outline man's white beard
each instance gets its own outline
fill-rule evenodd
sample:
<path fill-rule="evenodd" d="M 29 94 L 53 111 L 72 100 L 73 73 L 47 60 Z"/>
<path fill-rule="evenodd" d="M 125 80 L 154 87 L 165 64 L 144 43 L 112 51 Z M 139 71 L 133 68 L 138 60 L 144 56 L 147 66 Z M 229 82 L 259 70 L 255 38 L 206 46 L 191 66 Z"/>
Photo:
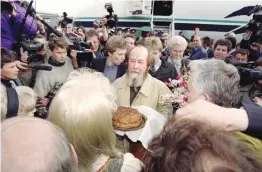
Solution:
<path fill-rule="evenodd" d="M 145 78 L 147 74 L 140 74 L 132 73 L 128 73 L 128 83 L 129 87 L 134 87 L 135 89 L 142 86 L 144 82 Z"/>
<path fill-rule="evenodd" d="M 174 58 L 176 59 L 172 58 L 174 59 L 169 59 L 168 62 L 172 63 L 176 69 L 179 74 L 180 74 L 180 70 L 182 66 L 182 62 L 181 58 Z"/>

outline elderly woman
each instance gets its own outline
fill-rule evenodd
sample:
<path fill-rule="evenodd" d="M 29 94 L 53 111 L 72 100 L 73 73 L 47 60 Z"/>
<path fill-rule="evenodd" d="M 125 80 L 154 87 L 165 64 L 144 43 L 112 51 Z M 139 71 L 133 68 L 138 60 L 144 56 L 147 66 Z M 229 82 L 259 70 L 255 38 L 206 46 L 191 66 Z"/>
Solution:
<path fill-rule="evenodd" d="M 71 73 L 68 80 L 60 89 L 56 95 L 50 107 L 48 120 L 60 127 L 64 132 L 76 150 L 79 160 L 79 165 L 82 171 L 89 171 L 93 172 L 102 171 L 110 172 L 129 171 L 135 172 L 141 170 L 141 163 L 138 159 L 134 158 L 132 154 L 128 153 L 124 155 L 116 149 L 116 138 L 112 124 L 112 116 L 117 108 L 115 101 L 116 99 L 114 89 L 111 85 L 108 79 L 104 77 L 101 73 L 91 73 L 84 70 L 79 71 L 75 71 Z"/>
<path fill-rule="evenodd" d="M 187 43 L 186 39 L 180 36 L 174 36 L 169 40 L 168 47 L 170 52 L 170 56 L 165 59 L 166 60 L 171 63 L 173 64 L 176 69 L 178 74 L 182 74 L 182 75 L 189 70 L 188 66 L 190 62 L 188 59 L 185 59 L 183 58 L 184 52 L 185 51 L 187 47 Z"/>

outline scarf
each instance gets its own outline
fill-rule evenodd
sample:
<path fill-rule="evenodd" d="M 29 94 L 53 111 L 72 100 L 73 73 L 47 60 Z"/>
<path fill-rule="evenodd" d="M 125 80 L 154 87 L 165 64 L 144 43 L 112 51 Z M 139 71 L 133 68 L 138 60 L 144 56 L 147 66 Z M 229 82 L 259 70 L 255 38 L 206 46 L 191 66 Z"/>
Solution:
<path fill-rule="evenodd" d="M 61 63 L 56 61 L 53 57 L 50 57 L 48 61 L 49 64 L 53 66 L 60 67 L 64 65 L 65 63 L 66 62 Z"/>

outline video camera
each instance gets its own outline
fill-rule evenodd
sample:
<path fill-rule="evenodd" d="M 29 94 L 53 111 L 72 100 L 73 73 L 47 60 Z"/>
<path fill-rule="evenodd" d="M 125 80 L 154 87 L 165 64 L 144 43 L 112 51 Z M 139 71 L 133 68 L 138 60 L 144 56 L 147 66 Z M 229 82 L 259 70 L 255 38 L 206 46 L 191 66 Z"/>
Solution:
<path fill-rule="evenodd" d="M 233 65 L 238 69 L 240 77 L 240 86 L 246 86 L 250 85 L 259 80 L 262 80 L 262 69 L 258 69 L 255 67 L 262 65 L 261 62 L 258 61 L 245 63 L 229 61 L 229 63 Z"/>
<path fill-rule="evenodd" d="M 22 48 L 23 48 L 23 51 L 27 51 L 28 53 L 28 58 L 27 60 L 28 64 L 41 62 L 44 63 L 44 56 L 38 53 L 38 51 L 42 50 L 44 49 L 44 45 L 33 41 L 26 42 L 28 41 L 24 41 L 20 43 Z"/>
<path fill-rule="evenodd" d="M 103 23 L 102 25 L 103 21 L 102 22 L 103 18 L 106 18 L 107 20 L 106 26 L 109 28 L 116 28 L 117 26 L 118 20 L 118 16 L 115 14 L 114 13 L 113 6 L 112 8 L 112 3 L 106 3 L 105 6 L 105 8 L 109 14 L 99 19 L 96 19 L 93 24 L 94 24 L 94 26 L 98 28 L 101 27 L 102 27 Z"/>
<path fill-rule="evenodd" d="M 238 30 L 244 27 L 245 30 L 252 31 L 253 35 L 252 33 L 251 39 L 250 37 L 251 42 L 255 42 L 262 43 L 262 5 L 258 5 L 254 6 L 248 6 L 236 11 L 235 11 L 224 18 L 227 18 L 244 15 L 251 16 L 253 13 L 253 16 L 249 23 L 244 26 L 242 26 L 233 30 L 234 31 Z"/>

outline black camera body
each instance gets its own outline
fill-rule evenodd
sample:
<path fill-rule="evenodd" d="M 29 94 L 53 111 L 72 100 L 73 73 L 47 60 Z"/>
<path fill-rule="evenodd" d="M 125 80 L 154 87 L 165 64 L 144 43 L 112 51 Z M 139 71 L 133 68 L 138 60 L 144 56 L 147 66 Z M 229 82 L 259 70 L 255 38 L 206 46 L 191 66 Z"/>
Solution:
<path fill-rule="evenodd" d="M 254 61 L 254 62 L 243 63 L 239 62 L 234 62 L 230 60 L 226 62 L 233 65 L 238 69 L 240 77 L 240 86 L 245 86 L 250 85 L 257 81 L 258 80 L 262 80 L 262 69 L 258 69 L 255 67 L 259 66 L 256 64 L 258 63 Z"/>
<path fill-rule="evenodd" d="M 28 64 L 33 63 L 44 63 L 44 56 L 40 54 L 38 54 L 38 51 L 42 50 L 44 47 L 44 45 L 33 41 L 22 41 L 24 42 L 20 42 L 20 44 L 23 49 L 23 51 L 27 51 L 28 53 L 28 58 L 27 60 Z"/>
<path fill-rule="evenodd" d="M 251 21 L 247 24 L 246 29 L 247 30 L 249 30 L 253 32 L 253 34 L 251 40 L 253 40 L 255 42 L 262 43 L 262 7 L 261 5 L 257 5 L 249 14 L 250 16 L 253 13 L 253 17 Z M 252 12 L 254 11 L 254 13 Z"/>
<path fill-rule="evenodd" d="M 107 24 L 106 24 L 109 28 L 113 28 L 116 27 L 118 20 L 118 16 L 115 14 L 113 14 L 114 12 L 113 8 L 111 3 L 106 3 L 105 6 L 105 8 L 109 14 L 107 15 L 106 16 L 107 20 Z"/>
<path fill-rule="evenodd" d="M 71 50 L 76 50 L 77 52 L 77 62 L 79 67 L 91 67 L 91 63 L 94 57 L 93 56 L 93 52 L 87 49 L 91 49 L 92 45 L 92 42 L 88 41 L 85 42 L 80 39 L 74 39 L 76 40 L 71 40 L 73 41 L 73 45 L 68 47 L 68 55 L 70 55 Z"/>

